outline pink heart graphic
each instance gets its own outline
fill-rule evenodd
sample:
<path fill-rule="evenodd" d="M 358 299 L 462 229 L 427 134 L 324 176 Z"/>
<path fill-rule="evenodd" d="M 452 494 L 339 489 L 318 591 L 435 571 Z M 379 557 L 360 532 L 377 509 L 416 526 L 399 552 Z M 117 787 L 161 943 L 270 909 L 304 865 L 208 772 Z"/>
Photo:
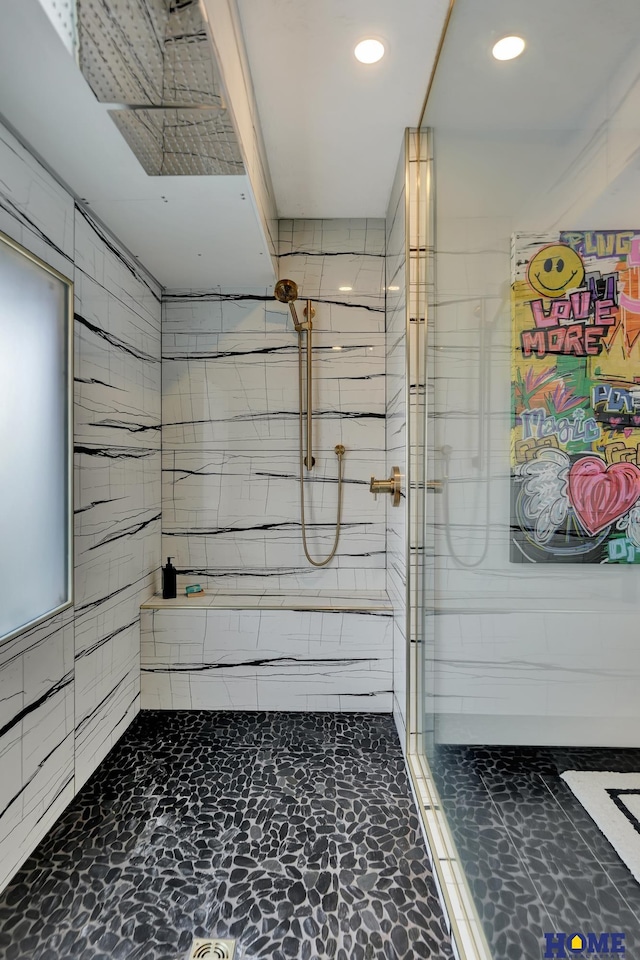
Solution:
<path fill-rule="evenodd" d="M 632 434 L 632 428 L 625 428 L 623 432 L 626 439 L 628 439 Z"/>
<path fill-rule="evenodd" d="M 594 456 L 587 456 L 574 462 L 569 472 L 568 491 L 570 500 L 581 523 L 591 535 L 595 535 L 628 511 L 640 497 L 640 470 L 634 463 L 620 462 L 606 466 L 603 460 Z"/>

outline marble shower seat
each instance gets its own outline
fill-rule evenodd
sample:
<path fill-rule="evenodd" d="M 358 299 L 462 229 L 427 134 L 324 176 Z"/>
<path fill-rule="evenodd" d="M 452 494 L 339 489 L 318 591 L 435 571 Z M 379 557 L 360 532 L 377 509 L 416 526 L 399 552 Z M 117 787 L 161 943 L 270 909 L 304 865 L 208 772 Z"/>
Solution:
<path fill-rule="evenodd" d="M 350 592 L 233 590 L 210 587 L 202 597 L 165 600 L 156 595 L 141 605 L 141 704 L 143 709 L 278 710 L 368 712 L 392 712 L 392 669 L 393 607 L 385 591 Z"/>

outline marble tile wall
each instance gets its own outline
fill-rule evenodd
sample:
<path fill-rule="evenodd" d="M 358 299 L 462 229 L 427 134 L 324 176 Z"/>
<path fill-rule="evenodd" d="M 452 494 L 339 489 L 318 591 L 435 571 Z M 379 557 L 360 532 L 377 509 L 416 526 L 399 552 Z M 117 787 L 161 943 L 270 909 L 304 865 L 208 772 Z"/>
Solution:
<path fill-rule="evenodd" d="M 0 758 L 4 773 L 0 790 L 0 888 L 36 845 L 139 710 L 139 604 L 152 592 L 160 560 L 160 289 L 75 202 L 10 133 L 0 127 L 0 229 L 75 282 L 75 605 L 70 610 L 0 645 Z"/>
<path fill-rule="evenodd" d="M 432 402 L 434 357 L 426 348 L 427 332 L 433 298 L 434 280 L 431 211 L 428 194 L 428 184 L 433 182 L 431 144 L 427 131 L 409 130 L 407 136 L 408 229 L 409 265 L 408 355 L 407 372 L 408 396 L 408 466 L 410 478 L 408 512 L 408 554 L 411 567 L 408 577 L 408 609 L 407 624 L 409 662 L 407 724 L 413 738 L 412 747 L 422 750 L 433 729 L 433 678 L 435 649 L 424 610 L 430 606 L 434 592 L 434 507 L 439 499 L 432 482 L 436 479 L 432 454 L 432 438 L 427 417 Z"/>
<path fill-rule="evenodd" d="M 73 612 L 71 608 L 62 614 L 10 640 L 0 643 L 0 766 L 2 770 L 0 781 L 0 889 L 4 888 L 17 868 L 32 851 L 74 796 L 74 631 Z"/>
<path fill-rule="evenodd" d="M 333 544 L 337 502 L 336 443 L 345 445 L 342 533 L 336 557 L 327 567 L 314 568 L 305 559 L 301 539 L 299 494 L 298 343 L 288 309 L 274 300 L 272 290 L 168 291 L 163 300 L 163 555 L 172 556 L 179 573 L 179 586 L 198 580 L 207 588 L 252 591 L 379 591 L 385 589 L 385 500 L 375 501 L 368 491 L 370 477 L 384 475 L 385 411 L 385 226 L 382 220 L 283 221 L 279 223 L 279 274 L 297 281 L 302 296 L 314 300 L 314 472 L 306 483 L 308 542 L 313 557 L 326 557 Z M 392 705 L 391 613 L 264 610 L 145 610 L 142 652 L 143 707 L 155 708 L 370 710 L 389 711 Z"/>
<path fill-rule="evenodd" d="M 75 368 L 76 388 L 75 463 L 76 468 L 75 503 L 76 790 L 86 780 L 139 710 L 140 603 L 155 591 L 160 563 L 161 469 L 161 425 L 160 290 L 79 207 L 75 225 Z"/>
<path fill-rule="evenodd" d="M 406 142 L 403 142 L 388 209 L 386 224 L 386 443 L 387 476 L 394 466 L 399 466 L 403 477 L 403 492 L 401 506 L 387 510 L 387 590 L 394 608 L 393 646 L 394 700 L 394 713 L 402 744 L 406 733 L 407 669 L 407 604 L 406 599 L 407 557 L 407 507 L 405 482 L 407 474 L 407 315 L 406 292 L 407 261 L 406 236 Z"/>
<path fill-rule="evenodd" d="M 301 545 L 299 503 L 297 339 L 287 308 L 273 300 L 272 290 L 170 292 L 165 296 L 163 334 L 163 554 L 173 556 L 181 578 L 230 587 L 264 587 L 267 580 L 274 590 L 308 587 L 343 590 L 383 589 L 385 585 L 385 502 L 375 501 L 368 491 L 369 477 L 384 470 L 385 406 L 384 262 L 385 232 L 382 220 L 285 221 L 280 221 L 280 275 L 297 281 L 302 295 L 314 300 L 314 447 L 317 464 L 306 489 L 310 552 L 315 557 L 325 557 L 332 547 L 337 500 L 336 444 L 345 444 L 343 530 L 336 558 L 326 568 L 313 568 L 306 562 Z"/>
<path fill-rule="evenodd" d="M 437 231 L 436 237 L 437 289 L 435 322 L 430 344 L 435 358 L 432 428 L 436 476 L 449 469 L 448 493 L 435 504 L 436 574 L 432 614 L 437 666 L 438 735 L 447 743 L 640 746 L 637 700 L 630 691 L 640 683 L 640 660 L 633 650 L 639 594 L 637 575 L 632 565 L 511 563 L 509 557 L 510 517 L 511 327 L 509 299 L 511 234 L 525 230 L 535 232 L 581 224 L 587 229 L 616 228 L 626 220 L 629 192 L 619 174 L 634 154 L 628 119 L 640 100 L 635 49 L 577 127 L 560 140 L 563 146 L 534 158 L 529 141 L 509 143 L 509 163 L 505 163 L 505 143 L 453 130 L 436 131 Z M 523 163 L 530 163 L 531 176 L 522 177 Z M 448 468 L 442 454 L 449 448 Z"/>
<path fill-rule="evenodd" d="M 144 709 L 285 710 L 294 711 L 391 712 L 392 703 L 392 611 L 363 612 L 318 610 L 202 609 L 143 609 L 142 614 L 142 701 Z"/>
<path fill-rule="evenodd" d="M 423 713 L 427 694 L 423 685 L 424 665 L 418 664 L 418 652 L 424 645 L 422 609 L 427 601 L 424 595 L 424 564 L 428 551 L 424 536 L 423 513 L 431 497 L 424 484 L 427 469 L 424 444 L 427 389 L 425 341 L 428 273 L 426 269 L 427 203 L 424 195 L 429 160 L 427 134 L 408 128 L 405 133 L 387 213 L 386 281 L 387 291 L 387 350 L 386 447 L 388 472 L 398 465 L 402 475 L 402 502 L 399 509 L 389 507 L 387 519 L 387 590 L 394 606 L 394 714 L 403 745 L 407 731 L 423 730 L 424 716 L 416 716 L 416 708 Z"/>

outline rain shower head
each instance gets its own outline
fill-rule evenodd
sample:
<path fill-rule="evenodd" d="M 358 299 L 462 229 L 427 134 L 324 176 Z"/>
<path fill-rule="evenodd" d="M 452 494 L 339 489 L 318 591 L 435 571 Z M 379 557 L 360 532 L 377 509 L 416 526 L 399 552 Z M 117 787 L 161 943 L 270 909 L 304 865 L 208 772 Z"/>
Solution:
<path fill-rule="evenodd" d="M 287 279 L 282 279 L 276 283 L 274 291 L 274 297 L 279 301 L 283 303 L 291 303 L 298 298 L 298 289 L 297 285 L 294 281 Z"/>

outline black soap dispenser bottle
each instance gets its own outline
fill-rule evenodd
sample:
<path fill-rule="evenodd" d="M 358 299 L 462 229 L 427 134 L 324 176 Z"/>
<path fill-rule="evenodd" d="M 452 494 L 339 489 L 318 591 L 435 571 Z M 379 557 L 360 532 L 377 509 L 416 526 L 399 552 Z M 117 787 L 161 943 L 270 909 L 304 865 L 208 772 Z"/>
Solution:
<path fill-rule="evenodd" d="M 177 573 L 176 569 L 171 563 L 171 557 L 168 557 L 167 565 L 162 570 L 162 593 L 163 599 L 174 599 L 177 595 Z"/>

